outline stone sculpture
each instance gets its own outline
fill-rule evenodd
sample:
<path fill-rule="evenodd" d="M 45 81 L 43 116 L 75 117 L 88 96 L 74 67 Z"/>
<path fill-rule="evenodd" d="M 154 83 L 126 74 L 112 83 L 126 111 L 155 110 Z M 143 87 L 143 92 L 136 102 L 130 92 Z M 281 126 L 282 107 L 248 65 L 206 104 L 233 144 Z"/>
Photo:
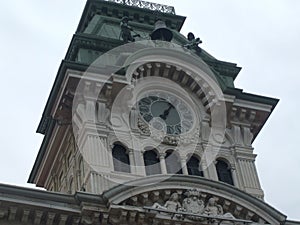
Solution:
<path fill-rule="evenodd" d="M 122 18 L 120 25 L 121 29 L 121 33 L 120 35 L 124 42 L 133 42 L 135 41 L 134 37 L 140 37 L 140 35 L 136 33 L 135 35 L 132 35 L 131 32 L 134 32 L 132 27 L 129 24 L 129 18 L 126 16 Z"/>
<path fill-rule="evenodd" d="M 162 205 L 158 203 L 154 203 L 151 209 L 155 209 L 157 211 L 161 211 L 164 215 L 169 214 L 172 218 L 176 217 L 176 218 L 181 220 L 188 219 L 194 221 L 198 221 L 213 225 L 220 224 L 238 224 L 247 222 L 252 224 L 252 221 L 249 221 L 237 219 L 229 212 L 224 213 L 224 209 L 221 205 L 217 203 L 217 199 L 215 197 L 211 197 L 206 201 L 207 198 L 204 194 L 203 197 L 201 191 L 197 189 L 189 189 L 184 194 L 185 197 L 181 198 L 177 192 L 174 192 L 166 202 Z M 184 199 L 181 201 L 179 200 Z"/>
<path fill-rule="evenodd" d="M 204 214 L 210 216 L 216 216 L 223 215 L 223 210 L 222 206 L 216 203 L 216 199 L 213 197 L 209 199 L 207 204 L 204 210 Z"/>
<path fill-rule="evenodd" d="M 183 204 L 182 211 L 194 214 L 202 214 L 204 211 L 204 204 L 203 200 L 200 199 L 201 194 L 202 193 L 197 190 L 190 190 L 185 193 L 185 194 L 187 197 L 183 200 Z"/>
<path fill-rule="evenodd" d="M 179 201 L 179 197 L 178 193 L 174 192 L 176 193 L 173 193 L 170 197 L 168 201 L 167 200 L 163 206 L 158 203 L 153 203 L 155 204 L 151 207 L 153 208 L 162 209 L 172 211 L 178 211 L 181 207 L 181 203 Z"/>

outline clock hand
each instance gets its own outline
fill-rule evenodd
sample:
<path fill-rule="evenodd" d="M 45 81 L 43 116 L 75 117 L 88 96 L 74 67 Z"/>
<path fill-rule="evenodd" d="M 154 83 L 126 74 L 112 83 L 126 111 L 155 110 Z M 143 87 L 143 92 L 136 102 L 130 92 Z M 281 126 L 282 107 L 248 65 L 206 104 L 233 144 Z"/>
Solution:
<path fill-rule="evenodd" d="M 165 110 L 164 109 L 163 115 L 162 113 L 159 117 L 163 119 L 164 120 L 166 120 L 167 116 L 168 116 L 170 111 L 173 107 L 173 105 L 169 103 L 169 107 Z"/>

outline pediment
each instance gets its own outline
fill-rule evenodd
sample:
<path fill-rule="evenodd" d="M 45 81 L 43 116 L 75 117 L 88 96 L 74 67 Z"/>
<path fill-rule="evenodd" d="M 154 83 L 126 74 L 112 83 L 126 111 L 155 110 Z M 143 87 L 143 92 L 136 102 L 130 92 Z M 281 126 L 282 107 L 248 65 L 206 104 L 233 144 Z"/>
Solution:
<path fill-rule="evenodd" d="M 200 224 L 278 224 L 285 220 L 285 216 L 275 210 L 264 202 L 245 193 L 229 185 L 201 178 L 197 178 L 192 176 L 186 177 L 178 175 L 170 177 L 160 175 L 142 179 L 118 186 L 104 193 L 104 197 L 107 198 L 110 211 L 108 212 L 107 223 L 116 224 Z"/>

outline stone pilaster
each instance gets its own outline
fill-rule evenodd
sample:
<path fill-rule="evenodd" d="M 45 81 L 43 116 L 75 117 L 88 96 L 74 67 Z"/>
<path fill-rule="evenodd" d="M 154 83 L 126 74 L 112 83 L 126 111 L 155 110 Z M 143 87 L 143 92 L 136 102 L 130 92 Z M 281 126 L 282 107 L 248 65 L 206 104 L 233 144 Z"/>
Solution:
<path fill-rule="evenodd" d="M 257 197 L 262 198 L 263 198 L 263 191 L 262 191 L 258 176 L 255 165 L 255 159 L 256 155 L 251 153 L 245 153 L 245 150 L 241 150 L 243 151 L 242 153 L 239 149 L 236 155 L 237 159 L 237 164 L 239 168 L 240 172 L 240 178 L 242 181 L 244 188 L 245 191 Z"/>

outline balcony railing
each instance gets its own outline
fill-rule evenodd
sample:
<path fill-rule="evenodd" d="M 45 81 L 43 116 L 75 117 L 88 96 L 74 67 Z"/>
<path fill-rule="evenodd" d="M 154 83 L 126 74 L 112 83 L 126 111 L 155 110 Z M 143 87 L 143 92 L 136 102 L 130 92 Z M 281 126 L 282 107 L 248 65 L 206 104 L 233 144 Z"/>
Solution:
<path fill-rule="evenodd" d="M 175 11 L 174 7 L 160 4 L 154 3 L 149 2 L 140 0 L 102 0 L 104 1 L 113 2 L 130 6 L 138 7 L 140 8 L 147 9 L 155 11 L 159 11 L 159 12 L 171 14 L 175 15 Z"/>

